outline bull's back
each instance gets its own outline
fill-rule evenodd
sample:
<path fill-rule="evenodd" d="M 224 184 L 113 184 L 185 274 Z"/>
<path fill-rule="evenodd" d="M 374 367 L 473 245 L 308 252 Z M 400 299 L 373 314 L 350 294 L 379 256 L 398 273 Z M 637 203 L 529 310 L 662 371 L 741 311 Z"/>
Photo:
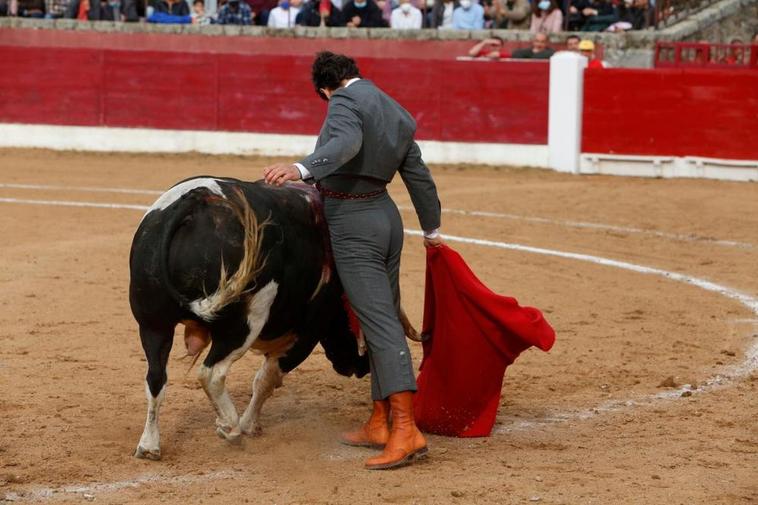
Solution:
<path fill-rule="evenodd" d="M 183 301 L 199 299 L 217 290 L 223 266 L 228 273 L 237 270 L 244 253 L 245 231 L 240 220 L 240 199 L 244 199 L 262 228 L 260 249 L 264 252 L 266 266 L 256 284 L 263 285 L 275 278 L 282 283 L 282 277 L 298 276 L 295 289 L 305 289 L 308 284 L 316 284 L 318 273 L 307 267 L 309 261 L 303 261 L 302 255 L 317 255 L 312 261 L 323 262 L 324 237 L 314 228 L 314 211 L 311 198 L 303 191 L 292 188 L 275 188 L 259 182 L 249 183 L 233 179 L 201 177 L 182 181 L 161 196 L 145 215 L 134 237 L 130 260 L 130 301 L 136 318 L 172 317 L 178 320 L 193 316 Z M 299 260 L 298 267 L 292 265 Z"/>

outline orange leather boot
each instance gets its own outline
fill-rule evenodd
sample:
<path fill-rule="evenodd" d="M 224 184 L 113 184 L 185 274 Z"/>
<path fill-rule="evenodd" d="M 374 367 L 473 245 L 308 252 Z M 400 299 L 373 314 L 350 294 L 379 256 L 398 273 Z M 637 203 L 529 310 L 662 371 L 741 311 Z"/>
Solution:
<path fill-rule="evenodd" d="M 413 393 L 408 391 L 393 394 L 389 398 L 391 413 L 392 427 L 389 438 L 382 454 L 366 461 L 366 469 L 379 470 L 395 468 L 409 464 L 421 457 L 425 456 L 428 451 L 425 438 L 415 424 L 413 412 Z"/>
<path fill-rule="evenodd" d="M 362 447 L 368 447 L 380 449 L 384 447 L 390 435 L 388 425 L 388 419 L 390 406 L 388 400 L 373 401 L 373 410 L 369 419 L 362 427 L 355 431 L 343 433 L 340 438 L 340 442 L 346 445 Z"/>

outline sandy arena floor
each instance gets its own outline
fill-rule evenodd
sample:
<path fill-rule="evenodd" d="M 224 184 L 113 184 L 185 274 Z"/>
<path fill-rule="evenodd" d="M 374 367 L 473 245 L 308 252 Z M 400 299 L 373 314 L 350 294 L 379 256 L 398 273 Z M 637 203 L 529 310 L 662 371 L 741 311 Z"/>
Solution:
<path fill-rule="evenodd" d="M 136 209 L 62 206 L 54 201 L 149 205 L 157 195 L 87 190 L 81 187 L 162 190 L 184 177 L 206 173 L 256 179 L 269 159 L 194 155 L 159 156 L 7 150 L 0 153 L 0 501 L 93 501 L 97 503 L 424 504 L 442 503 L 647 504 L 758 504 L 758 184 L 707 181 L 577 177 L 544 171 L 466 167 L 433 167 L 445 209 L 444 233 L 490 241 L 481 245 L 450 241 L 483 280 L 495 290 L 544 310 L 559 335 L 551 353 L 529 350 L 507 372 L 496 432 L 488 439 L 429 438 L 431 455 L 425 462 L 400 471 L 376 473 L 361 469 L 370 451 L 339 446 L 337 433 L 362 421 L 369 411 L 368 380 L 348 380 L 335 374 L 319 351 L 289 376 L 264 409 L 264 434 L 232 448 L 214 434 L 212 408 L 184 362 L 170 361 L 168 394 L 161 415 L 163 461 L 153 463 L 131 457 L 144 425 L 144 359 L 127 300 L 129 245 L 142 212 Z M 414 322 L 421 322 L 424 258 L 420 238 L 406 237 L 402 279 L 404 304 Z M 233 367 L 228 386 L 239 409 L 249 400 L 250 384 L 261 358 L 248 354 Z M 391 190 L 399 205 L 410 205 L 406 190 L 396 184 Z M 413 212 L 405 210 L 406 228 L 418 228 Z M 514 250 L 503 244 L 519 244 L 545 250 Z M 570 257 L 543 254 L 552 251 L 592 256 Z M 660 385 L 671 376 L 676 387 Z M 604 258 L 624 263 L 599 264 Z"/>

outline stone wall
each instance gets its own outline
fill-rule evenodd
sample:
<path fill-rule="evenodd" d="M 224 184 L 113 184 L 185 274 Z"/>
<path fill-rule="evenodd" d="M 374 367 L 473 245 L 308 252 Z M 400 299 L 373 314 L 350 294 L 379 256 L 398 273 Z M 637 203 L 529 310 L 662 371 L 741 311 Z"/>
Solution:
<path fill-rule="evenodd" d="M 509 30 L 455 31 L 449 30 L 407 30 L 301 27 L 290 29 L 272 29 L 256 26 L 247 27 L 212 25 L 205 26 L 185 25 L 160 25 L 144 23 L 85 22 L 73 20 L 37 20 L 17 18 L 0 18 L 0 30 L 7 28 L 54 29 L 128 33 L 149 33 L 198 34 L 209 36 L 292 37 L 302 38 L 377 39 L 448 40 L 477 40 L 496 35 L 507 41 L 526 42 L 532 37 L 529 32 Z M 615 34 L 607 33 L 578 33 L 583 37 L 591 38 L 605 48 L 604 58 L 612 65 L 618 67 L 652 67 L 655 41 L 686 41 L 705 40 L 713 42 L 727 42 L 737 37 L 747 42 L 758 28 L 758 0 L 723 0 L 663 30 L 648 30 Z M 551 35 L 551 41 L 557 43 L 563 42 L 568 33 Z"/>

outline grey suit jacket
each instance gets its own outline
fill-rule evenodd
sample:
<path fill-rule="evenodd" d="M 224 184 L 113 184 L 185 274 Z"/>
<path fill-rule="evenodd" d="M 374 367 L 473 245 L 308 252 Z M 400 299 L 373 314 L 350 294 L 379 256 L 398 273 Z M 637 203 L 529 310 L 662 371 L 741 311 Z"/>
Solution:
<path fill-rule="evenodd" d="M 413 118 L 403 107 L 368 80 L 362 79 L 334 92 L 329 102 L 327 117 L 322 127 L 314 152 L 299 162 L 311 173 L 316 182 L 323 182 L 328 188 L 328 178 L 343 176 L 370 178 L 385 184 L 391 181 L 395 174 L 399 172 L 410 194 L 422 228 L 429 231 L 440 227 L 440 205 L 435 184 L 427 167 L 421 157 L 421 152 L 414 139 L 416 124 Z"/>

